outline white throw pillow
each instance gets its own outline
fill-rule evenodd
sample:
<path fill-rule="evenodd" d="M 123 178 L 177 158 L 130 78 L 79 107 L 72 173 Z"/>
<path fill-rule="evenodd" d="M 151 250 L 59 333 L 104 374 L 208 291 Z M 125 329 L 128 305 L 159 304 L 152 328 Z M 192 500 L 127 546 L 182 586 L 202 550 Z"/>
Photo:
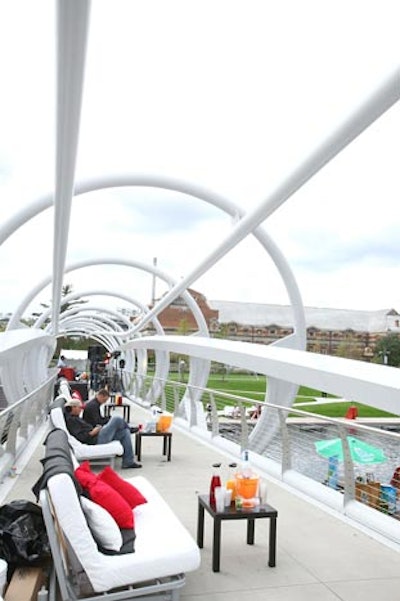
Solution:
<path fill-rule="evenodd" d="M 89 527 L 95 540 L 105 549 L 118 552 L 121 548 L 123 543 L 121 532 L 116 522 L 109 512 L 99 505 L 88 499 L 82 496 L 81 499 L 82 508 L 86 518 Z"/>

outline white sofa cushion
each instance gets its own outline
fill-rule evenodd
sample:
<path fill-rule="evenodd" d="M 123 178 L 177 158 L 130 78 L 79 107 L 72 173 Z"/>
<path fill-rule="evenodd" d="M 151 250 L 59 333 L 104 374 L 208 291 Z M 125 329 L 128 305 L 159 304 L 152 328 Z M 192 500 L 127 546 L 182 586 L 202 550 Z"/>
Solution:
<path fill-rule="evenodd" d="M 142 475 L 128 480 L 143 493 L 148 502 L 134 509 L 136 538 L 135 543 L 135 552 L 122 555 L 105 555 L 98 551 L 96 544 L 85 519 L 72 479 L 67 474 L 59 474 L 48 479 L 48 488 L 59 523 L 77 558 L 84 570 L 95 592 L 102 592 L 117 587 L 196 570 L 200 564 L 200 554 L 197 544 L 153 486 Z"/>
<path fill-rule="evenodd" d="M 121 532 L 113 517 L 103 507 L 84 497 L 81 497 L 81 504 L 90 529 L 95 539 L 101 547 L 108 550 L 117 552 L 121 549 L 123 541 Z"/>

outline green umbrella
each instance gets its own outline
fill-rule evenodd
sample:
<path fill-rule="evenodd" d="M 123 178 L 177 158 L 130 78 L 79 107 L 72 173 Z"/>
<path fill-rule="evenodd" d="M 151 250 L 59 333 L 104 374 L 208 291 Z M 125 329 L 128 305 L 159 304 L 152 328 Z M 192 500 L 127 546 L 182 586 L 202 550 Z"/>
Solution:
<path fill-rule="evenodd" d="M 382 450 L 367 443 L 355 437 L 347 436 L 351 457 L 354 462 L 362 464 L 372 464 L 385 462 L 387 458 Z M 334 439 L 317 441 L 314 443 L 318 454 L 326 458 L 337 457 L 339 461 L 343 461 L 343 448 L 342 441 L 339 437 Z"/>

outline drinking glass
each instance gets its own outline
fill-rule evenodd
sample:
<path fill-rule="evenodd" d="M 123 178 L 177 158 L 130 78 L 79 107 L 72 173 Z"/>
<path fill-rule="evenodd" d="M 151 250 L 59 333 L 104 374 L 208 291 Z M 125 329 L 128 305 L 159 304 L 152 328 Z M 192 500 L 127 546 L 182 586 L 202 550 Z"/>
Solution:
<path fill-rule="evenodd" d="M 219 512 L 223 512 L 225 507 L 225 494 L 226 490 L 224 487 L 218 486 L 217 486 L 214 491 L 215 495 L 215 503 L 216 511 Z"/>

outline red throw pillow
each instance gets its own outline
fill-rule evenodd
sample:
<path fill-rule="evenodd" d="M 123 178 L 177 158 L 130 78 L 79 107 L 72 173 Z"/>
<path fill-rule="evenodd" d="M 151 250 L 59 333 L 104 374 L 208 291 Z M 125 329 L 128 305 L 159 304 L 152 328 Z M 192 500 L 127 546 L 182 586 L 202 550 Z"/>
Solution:
<path fill-rule="evenodd" d="M 120 528 L 127 529 L 134 529 L 134 519 L 133 512 L 128 503 L 119 493 L 106 483 L 98 479 L 96 475 L 89 471 L 91 469 L 87 461 L 75 470 L 75 475 L 82 487 L 88 491 L 92 501 L 97 503 L 109 512 L 117 523 Z"/>
<path fill-rule="evenodd" d="M 119 476 L 111 467 L 107 466 L 98 476 L 98 479 L 106 483 L 121 495 L 132 509 L 141 504 L 147 503 L 147 500 L 137 488 Z"/>
<path fill-rule="evenodd" d="M 79 467 L 75 469 L 75 475 L 82 487 L 88 489 L 90 485 L 97 481 L 97 476 L 91 470 L 89 461 L 84 461 Z"/>

